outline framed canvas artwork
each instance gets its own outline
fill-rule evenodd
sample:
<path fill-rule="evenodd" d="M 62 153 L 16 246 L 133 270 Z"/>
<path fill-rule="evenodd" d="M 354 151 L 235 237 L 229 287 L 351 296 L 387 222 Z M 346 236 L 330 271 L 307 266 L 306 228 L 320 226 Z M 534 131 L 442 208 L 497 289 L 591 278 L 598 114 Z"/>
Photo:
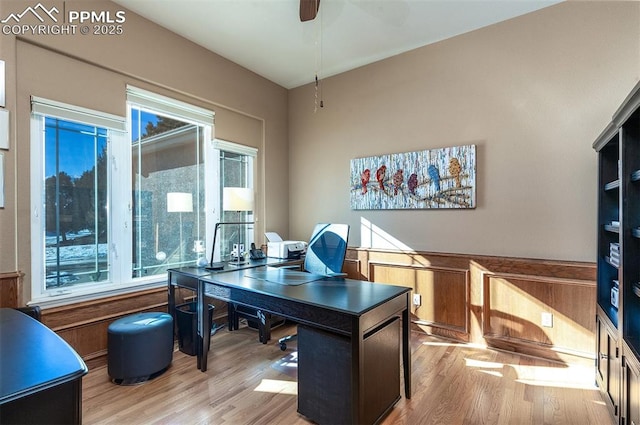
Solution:
<path fill-rule="evenodd" d="M 459 146 L 352 159 L 350 166 L 351 189 L 350 194 L 350 205 L 353 210 L 402 209 L 467 209 L 476 207 L 476 144 Z"/>

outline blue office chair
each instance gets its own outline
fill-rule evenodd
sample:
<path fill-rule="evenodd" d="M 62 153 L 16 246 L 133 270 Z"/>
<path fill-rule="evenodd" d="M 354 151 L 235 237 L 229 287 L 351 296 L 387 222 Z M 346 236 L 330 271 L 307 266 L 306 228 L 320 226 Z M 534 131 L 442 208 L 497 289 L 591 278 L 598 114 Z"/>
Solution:
<path fill-rule="evenodd" d="M 331 277 L 346 277 L 346 273 L 341 272 L 346 254 L 350 226 L 346 224 L 331 224 L 321 223 L 316 225 L 313 232 L 307 248 L 303 268 L 304 271 L 315 274 Z M 279 339 L 279 344 L 282 351 L 286 350 L 286 343 L 297 337 L 294 335 L 290 335 Z"/>

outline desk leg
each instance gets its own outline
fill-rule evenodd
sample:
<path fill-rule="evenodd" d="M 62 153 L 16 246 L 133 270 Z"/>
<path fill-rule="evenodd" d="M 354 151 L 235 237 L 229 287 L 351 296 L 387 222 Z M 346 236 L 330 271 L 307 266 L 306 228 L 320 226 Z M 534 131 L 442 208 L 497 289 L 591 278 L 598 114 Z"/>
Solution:
<path fill-rule="evenodd" d="M 198 336 L 196 344 L 197 354 L 197 367 L 204 373 L 207 369 L 207 363 L 210 334 L 210 324 L 208 318 L 208 307 L 204 291 L 205 282 L 199 279 L 197 286 L 197 320 Z"/>
<path fill-rule="evenodd" d="M 173 273 L 169 272 L 168 279 L 168 312 L 172 317 L 174 325 L 173 334 L 175 339 L 177 325 L 177 320 L 175 312 L 175 288 L 172 283 L 172 274 Z"/>
<path fill-rule="evenodd" d="M 402 312 L 402 317 L 403 361 L 404 378 L 405 388 L 405 397 L 410 400 L 411 396 L 411 339 L 409 305 L 409 295 L 407 295 L 407 308 Z"/>
<path fill-rule="evenodd" d="M 259 341 L 263 344 L 267 344 L 271 337 L 271 313 L 265 312 L 258 310 L 256 314 L 260 322 L 259 329 Z"/>
<path fill-rule="evenodd" d="M 240 317 L 237 312 L 237 305 L 232 303 L 228 303 L 228 309 L 229 329 L 230 331 L 239 329 L 239 317 Z"/>
<path fill-rule="evenodd" d="M 236 317 L 235 311 L 235 307 L 231 302 L 227 302 L 227 313 L 228 325 L 228 329 L 230 332 L 234 330 L 235 317 Z"/>

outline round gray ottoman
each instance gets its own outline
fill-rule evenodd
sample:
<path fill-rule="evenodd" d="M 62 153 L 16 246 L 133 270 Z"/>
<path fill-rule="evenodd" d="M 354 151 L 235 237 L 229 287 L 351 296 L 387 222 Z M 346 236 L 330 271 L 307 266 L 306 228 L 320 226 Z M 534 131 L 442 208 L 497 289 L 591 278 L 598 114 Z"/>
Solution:
<path fill-rule="evenodd" d="M 173 320 L 170 314 L 159 312 L 145 312 L 131 315 L 121 318 L 111 323 L 108 328 L 108 373 L 114 383 L 122 385 L 128 385 L 140 383 L 154 378 L 164 372 L 172 362 L 174 343 Z"/>

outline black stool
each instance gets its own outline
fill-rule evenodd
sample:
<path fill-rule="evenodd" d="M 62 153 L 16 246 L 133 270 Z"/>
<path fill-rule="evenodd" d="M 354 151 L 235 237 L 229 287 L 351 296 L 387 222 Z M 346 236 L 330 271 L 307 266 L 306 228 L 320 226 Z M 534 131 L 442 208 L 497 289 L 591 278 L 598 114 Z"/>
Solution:
<path fill-rule="evenodd" d="M 114 383 L 121 385 L 128 385 L 140 383 L 154 378 L 164 372 L 171 365 L 174 345 L 173 336 L 173 320 L 170 314 L 159 312 L 147 312 L 126 316 L 111 323 L 108 328 L 108 373 Z"/>

